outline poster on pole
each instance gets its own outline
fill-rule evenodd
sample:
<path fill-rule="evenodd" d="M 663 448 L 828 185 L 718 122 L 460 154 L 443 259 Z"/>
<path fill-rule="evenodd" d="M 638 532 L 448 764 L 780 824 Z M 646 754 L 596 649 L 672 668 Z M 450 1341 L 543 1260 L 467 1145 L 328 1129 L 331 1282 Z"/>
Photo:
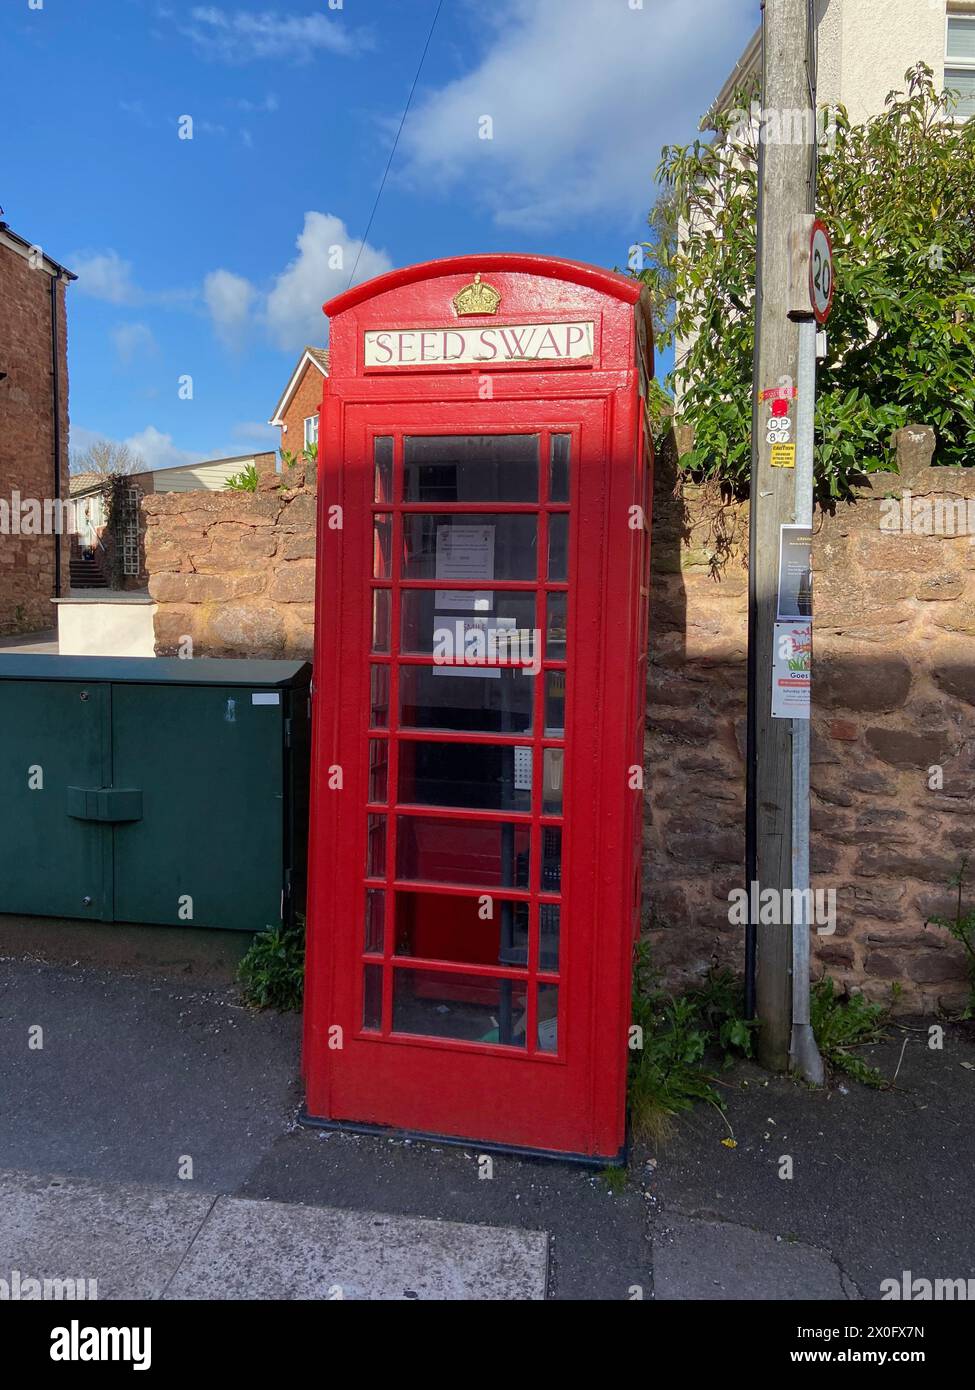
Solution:
<path fill-rule="evenodd" d="M 785 623 L 812 619 L 812 576 L 811 553 L 812 529 L 810 525 L 800 524 L 785 524 L 780 527 L 780 539 L 776 620 Z"/>
<path fill-rule="evenodd" d="M 771 714 L 773 718 L 810 719 L 812 623 L 791 621 L 774 623 Z"/>

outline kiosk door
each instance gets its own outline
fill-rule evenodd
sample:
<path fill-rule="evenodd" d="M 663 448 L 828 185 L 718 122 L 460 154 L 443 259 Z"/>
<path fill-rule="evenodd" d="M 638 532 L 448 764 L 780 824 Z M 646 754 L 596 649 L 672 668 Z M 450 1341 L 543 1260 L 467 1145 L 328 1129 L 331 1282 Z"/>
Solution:
<path fill-rule="evenodd" d="M 328 921 L 309 968 L 322 1027 L 308 1071 L 308 1110 L 319 1116 L 569 1153 L 600 1154 L 618 1150 L 622 1075 L 597 1077 L 600 990 L 618 991 L 618 964 L 604 963 L 597 938 L 600 661 L 616 625 L 604 578 L 608 546 L 605 400 L 530 401 L 423 406 L 349 405 L 345 407 L 340 467 L 323 479 L 322 525 L 340 519 L 324 546 L 317 682 L 335 680 L 332 727 L 318 730 L 315 775 L 321 790 L 316 845 L 333 844 L 326 863 L 316 863 L 317 909 Z M 625 1040 L 614 1036 L 609 1045 L 621 1056 Z"/>

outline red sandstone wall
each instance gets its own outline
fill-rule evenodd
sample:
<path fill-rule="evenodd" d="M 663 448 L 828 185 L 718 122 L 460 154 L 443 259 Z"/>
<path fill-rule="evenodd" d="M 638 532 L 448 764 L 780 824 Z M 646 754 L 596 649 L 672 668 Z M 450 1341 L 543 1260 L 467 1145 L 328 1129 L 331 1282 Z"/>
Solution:
<path fill-rule="evenodd" d="M 812 784 L 812 886 L 837 890 L 837 932 L 814 941 L 814 968 L 877 998 L 888 998 L 893 980 L 903 985 L 902 1010 L 959 1003 L 966 993 L 963 952 L 942 930 L 923 927 L 927 915 L 950 907 L 947 880 L 975 845 L 975 552 L 972 538 L 889 534 L 880 529 L 884 494 L 911 488 L 916 498 L 944 496 L 946 487 L 975 502 L 975 470 L 929 469 L 927 446 L 901 449 L 901 474 L 880 477 L 863 499 L 816 518 Z M 743 885 L 745 693 L 747 597 L 747 505 L 725 505 L 692 485 L 675 495 L 675 454 L 663 450 L 655 485 L 646 756 L 645 902 L 655 961 L 671 986 L 702 978 L 711 964 L 742 965 L 743 930 L 728 922 L 728 892 Z M 313 633 L 314 497 L 310 491 L 280 492 L 271 477 L 260 494 L 208 493 L 157 495 L 145 501 L 150 592 L 157 601 L 157 652 L 168 655 L 190 634 L 196 655 L 309 656 Z M 929 787 L 931 767 L 941 768 L 942 788 Z"/>
<path fill-rule="evenodd" d="M 10 504 L 12 491 L 41 502 L 54 496 L 54 442 L 51 339 L 50 276 L 44 269 L 33 269 L 26 258 L 0 244 L 0 370 L 7 374 L 0 382 L 0 497 Z M 56 627 L 56 613 L 53 605 L 56 540 L 52 535 L 19 535 L 0 532 L 0 635 Z M 59 328 L 61 441 L 62 447 L 61 492 L 68 497 L 68 385 L 66 343 L 65 282 L 57 287 Z M 68 537 L 61 537 L 63 593 L 68 591 Z"/>

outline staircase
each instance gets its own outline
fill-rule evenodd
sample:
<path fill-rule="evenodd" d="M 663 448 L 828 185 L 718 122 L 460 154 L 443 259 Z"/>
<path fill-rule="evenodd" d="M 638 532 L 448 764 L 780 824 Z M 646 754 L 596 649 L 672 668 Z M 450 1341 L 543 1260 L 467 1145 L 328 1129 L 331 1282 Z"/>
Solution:
<path fill-rule="evenodd" d="M 69 564 L 70 587 L 72 591 L 90 589 L 106 589 L 108 584 L 96 553 L 83 551 L 73 546 Z"/>

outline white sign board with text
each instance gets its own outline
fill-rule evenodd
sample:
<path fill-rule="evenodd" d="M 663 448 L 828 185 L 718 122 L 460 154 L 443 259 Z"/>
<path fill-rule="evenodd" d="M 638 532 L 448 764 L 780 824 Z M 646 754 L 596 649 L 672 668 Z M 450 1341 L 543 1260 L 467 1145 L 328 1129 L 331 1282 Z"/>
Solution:
<path fill-rule="evenodd" d="M 446 327 L 423 329 L 399 329 L 367 330 L 364 335 L 364 364 L 365 368 L 473 365 L 496 366 L 529 361 L 548 363 L 592 359 L 594 352 L 595 324 L 591 321 L 500 325 L 482 327 Z"/>

